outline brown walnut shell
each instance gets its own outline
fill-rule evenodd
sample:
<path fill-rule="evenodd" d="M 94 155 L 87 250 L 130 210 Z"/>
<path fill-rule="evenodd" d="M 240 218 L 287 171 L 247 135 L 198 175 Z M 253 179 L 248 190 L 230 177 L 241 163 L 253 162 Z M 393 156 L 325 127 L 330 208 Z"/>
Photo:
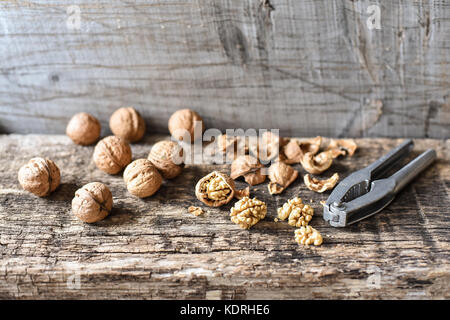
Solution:
<path fill-rule="evenodd" d="M 324 151 L 315 156 L 309 152 L 304 155 L 301 160 L 302 167 L 309 173 L 314 174 L 319 174 L 323 172 L 328 169 L 331 165 L 333 161 L 332 152 L 330 151 Z"/>
<path fill-rule="evenodd" d="M 198 200 L 209 206 L 214 207 L 218 207 L 224 205 L 228 203 L 233 199 L 235 192 L 235 186 L 234 182 L 228 175 L 215 171 L 214 171 L 209 174 L 198 181 L 195 188 L 195 193 Z"/>
<path fill-rule="evenodd" d="M 202 118 L 194 111 L 189 109 L 181 109 L 172 114 L 168 122 L 168 127 L 170 132 L 172 136 L 178 140 L 182 141 L 186 138 L 184 134 L 189 134 L 191 143 L 198 139 L 202 139 L 202 135 L 194 136 L 196 126 L 201 126 L 201 133 L 203 133 L 205 129 Z"/>
<path fill-rule="evenodd" d="M 280 155 L 280 149 L 288 141 L 283 138 L 275 134 L 270 131 L 266 131 L 259 137 L 250 137 L 249 142 L 249 151 L 261 161 L 265 161 L 264 162 L 272 160 L 276 158 L 279 159 Z"/>
<path fill-rule="evenodd" d="M 284 161 L 286 164 L 300 163 L 303 156 L 308 152 L 314 155 L 319 151 L 322 141 L 322 137 L 318 136 L 318 137 L 310 139 L 291 139 L 283 148 L 283 153 L 286 158 Z"/>
<path fill-rule="evenodd" d="M 114 136 L 109 136 L 99 141 L 96 146 L 94 150 L 93 158 L 96 165 L 99 169 L 109 174 L 116 174 L 120 171 L 132 161 L 132 155 L 130 145 L 126 141 L 121 138 Z"/>
<path fill-rule="evenodd" d="M 87 113 L 83 112 L 74 115 L 69 122 L 66 128 L 66 133 L 71 139 L 75 143 L 81 145 L 88 145 L 92 144 L 97 141 L 100 136 L 101 130 L 101 125 L 99 121 L 94 117 Z"/>
<path fill-rule="evenodd" d="M 18 174 L 18 180 L 23 189 L 32 193 L 40 197 L 44 197 L 49 195 L 60 185 L 60 170 L 52 160 L 37 157 L 29 160 L 29 162 L 21 167 Z"/>
<path fill-rule="evenodd" d="M 128 191 L 135 196 L 142 198 L 148 197 L 154 194 L 161 187 L 162 181 L 162 177 L 156 168 L 149 160 L 145 159 L 138 159 L 129 164 L 124 171 L 123 177 L 127 187 Z"/>
<path fill-rule="evenodd" d="M 176 177 L 182 172 L 183 166 L 183 149 L 176 142 L 167 140 L 157 142 L 152 148 L 148 156 L 148 160 L 156 167 L 165 179 L 171 179 Z"/>
<path fill-rule="evenodd" d="M 250 155 L 243 155 L 236 158 L 233 162 L 231 166 L 231 173 L 230 177 L 233 179 L 237 179 L 238 177 L 243 176 L 246 182 L 252 185 L 256 185 L 261 183 L 265 181 L 266 176 L 261 173 L 261 169 L 263 166 L 256 158 Z"/>
<path fill-rule="evenodd" d="M 270 194 L 278 194 L 282 192 L 296 179 L 298 175 L 298 171 L 297 171 L 290 166 L 284 163 L 279 161 L 272 164 L 269 168 L 269 178 L 271 182 L 269 183 L 268 187 Z"/>
<path fill-rule="evenodd" d="M 107 186 L 99 182 L 93 182 L 83 186 L 75 192 L 75 196 L 72 201 L 72 213 L 83 222 L 89 223 L 93 223 L 101 220 L 108 216 L 112 209 L 113 203 L 112 194 Z"/>
<path fill-rule="evenodd" d="M 357 146 L 354 140 L 352 139 L 342 139 L 336 140 L 332 139 L 326 149 L 326 151 L 331 151 L 332 153 L 332 157 L 335 158 L 341 155 L 346 156 L 344 155 L 349 155 L 351 158 L 355 152 L 357 148 Z"/>
<path fill-rule="evenodd" d="M 320 180 L 311 176 L 307 173 L 304 177 L 304 181 L 307 188 L 313 191 L 321 193 L 327 190 L 333 189 L 334 187 L 337 183 L 339 179 L 339 175 L 340 174 L 336 173 L 328 179 Z"/>
<path fill-rule="evenodd" d="M 127 107 L 118 109 L 112 114 L 110 118 L 109 123 L 110 128 L 114 135 L 119 137 L 130 142 L 135 142 L 140 140 L 144 136 L 146 129 L 146 125 L 144 120 L 137 110 L 131 107 Z"/>

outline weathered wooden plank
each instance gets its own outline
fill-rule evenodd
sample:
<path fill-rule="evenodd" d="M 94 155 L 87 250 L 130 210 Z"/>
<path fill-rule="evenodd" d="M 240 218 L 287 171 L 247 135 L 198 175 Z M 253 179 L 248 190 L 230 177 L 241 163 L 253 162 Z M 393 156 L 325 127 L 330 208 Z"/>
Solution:
<path fill-rule="evenodd" d="M 439 160 L 402 192 L 388 208 L 371 218 L 344 229 L 331 228 L 322 219 L 320 201 L 327 198 L 329 194 L 318 194 L 308 190 L 300 178 L 280 196 L 269 196 L 266 183 L 251 188 L 251 194 L 268 203 L 268 216 L 247 232 L 230 221 L 228 214 L 231 204 L 221 208 L 206 208 L 205 216 L 195 217 L 186 211 L 190 205 L 202 205 L 195 197 L 193 188 L 198 179 L 215 169 L 229 171 L 228 165 L 189 165 L 178 178 L 166 182 L 155 195 L 147 199 L 138 199 L 128 193 L 120 175 L 110 176 L 96 169 L 91 159 L 93 147 L 76 146 L 66 136 L 50 135 L 0 135 L 0 256 L 0 298 L 151 298 L 155 299 L 178 298 L 239 298 L 244 299 L 263 298 L 286 299 L 317 298 L 449 298 L 450 286 L 449 224 L 450 150 L 448 140 L 416 140 L 416 153 L 428 148 L 436 148 Z M 323 246 L 305 249 L 294 242 L 294 229 L 283 222 L 274 222 L 277 207 L 293 195 L 299 195 L 307 201 L 311 200 L 316 212 L 311 224 L 324 235 Z M 92 225 L 82 223 L 70 213 L 70 203 L 76 189 L 91 181 L 102 181 L 112 189 L 115 209 L 107 219 Z M 56 162 L 62 173 L 62 184 L 49 198 L 41 199 L 24 192 L 17 183 L 17 171 L 32 156 L 48 156 Z M 358 151 L 354 157 L 337 160 L 325 175 L 338 172 L 344 177 L 352 171 L 368 164 L 401 140 L 360 139 Z M 166 136 L 149 136 L 144 142 L 132 145 L 133 158 L 145 157 L 154 142 Z M 238 186 L 245 186 L 244 182 L 238 181 Z"/>
<path fill-rule="evenodd" d="M 91 112 L 100 118 L 107 134 L 107 119 L 115 108 L 131 104 L 142 112 L 152 132 L 166 132 L 169 115 L 178 108 L 190 107 L 198 111 L 205 119 L 208 126 L 222 129 L 238 127 L 247 128 L 280 128 L 285 135 L 311 136 L 315 135 L 368 137 L 375 136 L 448 138 L 450 122 L 449 76 L 450 70 L 449 58 L 450 2 L 439 0 L 418 1 L 320 0 L 295 1 L 291 0 L 161 1 L 150 3 L 146 1 L 120 2 L 76 0 L 70 2 L 50 0 L 36 2 L 8 0 L 0 2 L 0 132 L 62 133 L 71 114 L 84 110 Z M 367 25 L 370 14 L 366 11 L 370 5 L 379 5 L 381 29 L 370 30 Z M 80 10 L 80 28 L 72 29 L 66 26 L 76 26 L 74 12 L 67 13 L 68 6 L 77 6 Z"/>

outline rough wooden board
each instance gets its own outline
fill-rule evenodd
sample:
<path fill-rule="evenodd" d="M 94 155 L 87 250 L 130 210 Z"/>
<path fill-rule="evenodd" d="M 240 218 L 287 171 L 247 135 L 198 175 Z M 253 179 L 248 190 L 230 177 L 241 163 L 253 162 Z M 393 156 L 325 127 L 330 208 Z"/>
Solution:
<path fill-rule="evenodd" d="M 152 198 L 141 200 L 128 195 L 120 175 L 110 176 L 96 169 L 91 159 L 93 148 L 76 146 L 65 136 L 47 135 L 1 135 L 0 140 L 0 287 L 0 298 L 146 298 L 150 299 L 183 298 L 299 299 L 308 298 L 450 298 L 450 245 L 449 195 L 450 179 L 450 142 L 439 140 L 416 140 L 416 152 L 428 148 L 437 148 L 439 160 L 403 191 L 389 207 L 372 218 L 345 229 L 333 229 L 322 220 L 319 201 L 327 198 L 328 194 L 317 194 L 307 190 L 300 178 L 280 196 L 269 196 L 266 183 L 252 188 L 250 193 L 268 203 L 268 216 L 249 231 L 239 229 L 228 217 L 230 205 L 215 209 L 207 208 L 204 216 L 196 217 L 186 211 L 190 205 L 202 205 L 195 199 L 193 188 L 197 180 L 214 169 L 228 170 L 228 166 L 208 165 L 188 166 L 180 177 L 166 183 Z M 324 235 L 324 243 L 321 247 L 303 248 L 294 243 L 294 229 L 285 222 L 273 222 L 277 208 L 287 199 L 298 194 L 306 200 L 312 199 L 317 214 L 310 223 Z M 107 219 L 92 225 L 81 223 L 70 213 L 70 205 L 75 189 L 91 181 L 102 181 L 110 187 L 114 196 L 114 210 Z M 37 198 L 21 190 L 16 177 L 19 167 L 33 156 L 46 156 L 54 160 L 62 171 L 62 186 L 47 199 Z M 339 172 L 343 176 L 366 165 L 401 141 L 382 139 L 357 140 L 360 148 L 353 158 L 339 159 L 327 173 Z M 154 142 L 165 137 L 152 135 L 142 143 L 132 145 L 134 158 L 145 157 Z"/>
<path fill-rule="evenodd" d="M 162 0 L 152 3 L 143 0 L 133 1 L 48 0 L 38 1 L 2 0 L 0 7 L 0 133 L 63 133 L 69 117 L 76 112 L 88 111 L 99 117 L 107 133 L 108 116 L 118 107 L 133 105 L 140 110 L 153 132 L 167 132 L 167 118 L 178 108 L 191 107 L 204 116 L 207 126 L 222 129 L 238 127 L 247 128 L 281 128 L 286 135 L 310 136 L 314 135 L 370 137 L 420 137 L 449 138 L 450 117 L 449 80 L 450 2 L 443 0 L 377 0 L 258 0 L 188 1 Z M 369 16 L 366 9 L 371 5 L 379 5 L 381 12 L 381 30 L 369 30 L 366 23 Z M 82 12 L 80 30 L 71 30 L 66 27 L 68 19 L 67 8 L 77 4 Z"/>

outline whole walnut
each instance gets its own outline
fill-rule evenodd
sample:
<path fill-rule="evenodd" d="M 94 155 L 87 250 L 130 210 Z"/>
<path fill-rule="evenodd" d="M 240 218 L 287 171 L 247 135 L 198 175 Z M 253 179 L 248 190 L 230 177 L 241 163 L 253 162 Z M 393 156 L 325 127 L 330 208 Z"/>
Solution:
<path fill-rule="evenodd" d="M 36 157 L 29 160 L 29 162 L 21 167 L 18 174 L 18 180 L 23 189 L 32 193 L 40 197 L 44 197 L 50 195 L 60 184 L 60 170 L 52 160 Z"/>
<path fill-rule="evenodd" d="M 93 223 L 101 220 L 108 216 L 112 209 L 113 201 L 111 192 L 107 186 L 98 182 L 93 182 L 83 186 L 75 192 L 75 196 L 72 201 L 72 211 L 74 215 L 82 221 L 88 223 Z"/>
<path fill-rule="evenodd" d="M 196 112 L 189 109 L 181 109 L 172 114 L 169 120 L 168 125 L 169 130 L 172 136 L 178 140 L 182 141 L 184 140 L 186 134 L 190 134 L 190 141 L 191 143 L 198 139 L 202 139 L 202 135 L 205 129 L 203 122 L 203 120 Z M 194 132 L 196 133 L 194 136 Z"/>
<path fill-rule="evenodd" d="M 144 136 L 146 129 L 146 125 L 144 120 L 137 110 L 131 107 L 125 107 L 117 110 L 111 115 L 109 123 L 110 128 L 114 135 L 124 139 L 130 142 L 135 142 L 139 140 Z"/>
<path fill-rule="evenodd" d="M 125 182 L 127 186 L 128 191 L 132 194 L 138 197 L 143 198 L 148 197 L 154 194 L 160 187 L 162 183 L 162 177 L 156 168 L 149 160 L 145 159 L 139 159 L 134 161 L 126 167 L 123 177 Z"/>
<path fill-rule="evenodd" d="M 88 145 L 92 144 L 97 141 L 100 136 L 101 129 L 101 125 L 99 121 L 93 116 L 87 113 L 83 112 L 74 115 L 69 122 L 66 128 L 66 133 L 71 139 L 75 143 L 81 145 Z"/>
<path fill-rule="evenodd" d="M 122 170 L 126 166 L 130 163 L 132 159 L 132 155 L 130 145 L 126 141 L 121 138 L 114 136 L 108 136 L 98 142 L 94 150 L 93 158 L 96 165 L 99 169 L 107 173 L 111 174 L 115 174 Z"/>
<path fill-rule="evenodd" d="M 182 171 L 183 167 L 183 149 L 176 142 L 172 141 L 165 141 L 158 141 L 152 148 L 149 154 L 148 158 L 151 162 L 159 171 L 165 179 L 170 179 L 174 178 L 179 175 Z"/>

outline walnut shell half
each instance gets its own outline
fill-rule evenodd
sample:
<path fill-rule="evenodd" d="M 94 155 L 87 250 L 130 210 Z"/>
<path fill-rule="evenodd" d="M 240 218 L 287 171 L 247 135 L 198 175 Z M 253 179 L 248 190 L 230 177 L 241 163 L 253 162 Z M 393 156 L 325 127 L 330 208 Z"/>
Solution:
<path fill-rule="evenodd" d="M 336 140 L 332 139 L 326 149 L 326 151 L 331 151 L 332 153 L 333 158 L 335 158 L 341 155 L 349 155 L 351 158 L 355 152 L 357 148 L 357 146 L 354 140 L 352 139 L 342 139 Z"/>
<path fill-rule="evenodd" d="M 60 170 L 52 160 L 37 157 L 29 160 L 29 162 L 21 167 L 18 174 L 18 180 L 23 189 L 32 193 L 40 197 L 44 197 L 49 195 L 60 185 Z"/>
<path fill-rule="evenodd" d="M 235 186 L 234 182 L 228 175 L 215 171 L 214 171 L 209 174 L 198 181 L 195 188 L 195 192 L 196 196 L 200 201 L 209 206 L 214 207 L 218 207 L 228 203 L 233 199 L 235 192 Z"/>
<path fill-rule="evenodd" d="M 168 141 L 164 140 L 156 143 L 152 148 L 150 154 L 149 152 L 148 158 L 152 163 L 160 172 L 165 179 L 171 179 L 176 177 L 182 172 L 183 166 L 183 149 L 176 142 L 172 141 Z"/>
<path fill-rule="evenodd" d="M 309 173 L 314 174 L 319 174 L 323 172 L 328 169 L 331 165 L 333 161 L 332 151 L 324 151 L 315 156 L 313 153 L 309 152 L 304 155 L 301 160 L 301 164 L 305 170 Z"/>
<path fill-rule="evenodd" d="M 339 175 L 340 174 L 336 173 L 328 179 L 320 180 L 313 177 L 308 174 L 304 175 L 304 180 L 305 184 L 310 190 L 321 193 L 327 190 L 333 189 L 334 187 L 337 183 L 339 179 Z"/>
<path fill-rule="evenodd" d="M 123 177 L 125 182 L 127 186 L 128 191 L 132 194 L 140 198 L 148 197 L 154 194 L 161 187 L 162 181 L 162 177 L 156 168 L 149 160 L 145 159 L 138 159 L 129 164 L 124 171 Z"/>
<path fill-rule="evenodd" d="M 233 162 L 231 166 L 231 171 L 230 178 L 235 179 L 243 175 L 246 182 L 251 185 L 256 185 L 261 183 L 265 181 L 266 176 L 261 173 L 261 169 L 263 166 L 256 158 L 250 155 L 244 155 L 236 158 Z"/>
<path fill-rule="evenodd" d="M 286 158 L 284 161 L 286 164 L 300 163 L 303 156 L 308 152 L 314 155 L 319 151 L 322 141 L 322 137 L 318 136 L 316 138 L 308 139 L 291 139 L 288 144 L 283 147 L 283 153 Z"/>
<path fill-rule="evenodd" d="M 271 182 L 269 183 L 268 187 L 270 194 L 277 194 L 281 193 L 296 179 L 298 175 L 298 171 L 297 171 L 290 166 L 282 162 L 276 162 L 269 167 L 269 178 Z"/>

